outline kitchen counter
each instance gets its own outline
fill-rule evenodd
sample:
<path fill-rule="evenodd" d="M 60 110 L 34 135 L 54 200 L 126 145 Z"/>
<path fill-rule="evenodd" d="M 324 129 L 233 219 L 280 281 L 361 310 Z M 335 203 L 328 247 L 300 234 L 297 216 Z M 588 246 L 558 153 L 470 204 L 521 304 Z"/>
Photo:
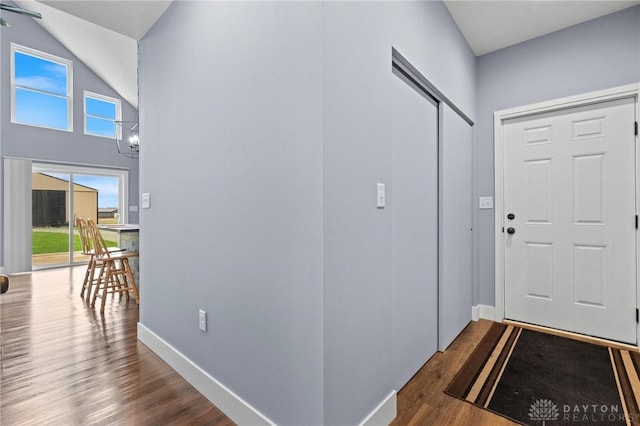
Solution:
<path fill-rule="evenodd" d="M 106 239 L 113 239 L 111 238 L 106 238 L 107 234 L 113 233 L 117 234 L 117 246 L 126 250 L 129 251 L 139 252 L 139 224 L 115 224 L 113 225 L 98 225 L 98 227 L 101 231 Z M 138 289 L 140 284 L 139 269 L 139 258 L 133 258 L 129 261 Z"/>

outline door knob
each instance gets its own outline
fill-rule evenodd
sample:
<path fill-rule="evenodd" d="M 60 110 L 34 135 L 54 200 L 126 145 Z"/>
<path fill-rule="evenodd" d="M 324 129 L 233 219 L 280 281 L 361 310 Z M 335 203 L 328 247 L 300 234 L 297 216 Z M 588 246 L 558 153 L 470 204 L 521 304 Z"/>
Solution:
<path fill-rule="evenodd" d="M 511 213 L 510 212 L 507 216 L 508 219 L 510 220 L 514 220 L 515 218 L 515 214 Z"/>
<path fill-rule="evenodd" d="M 515 234 L 515 228 L 511 227 L 510 226 L 507 230 L 507 233 L 511 235 Z"/>

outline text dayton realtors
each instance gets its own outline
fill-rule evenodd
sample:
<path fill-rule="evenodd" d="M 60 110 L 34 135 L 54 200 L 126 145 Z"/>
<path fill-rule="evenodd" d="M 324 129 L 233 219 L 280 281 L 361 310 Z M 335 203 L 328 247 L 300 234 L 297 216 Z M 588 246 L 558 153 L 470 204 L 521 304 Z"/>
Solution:
<path fill-rule="evenodd" d="M 603 405 L 591 404 L 593 405 L 577 404 L 574 405 L 566 404 L 562 406 L 562 417 L 563 421 L 576 422 L 601 422 L 605 421 L 610 422 L 621 421 L 625 421 L 625 413 L 620 410 L 620 406 L 616 405 Z M 630 413 L 627 415 L 636 419 L 640 419 L 640 413 Z"/>

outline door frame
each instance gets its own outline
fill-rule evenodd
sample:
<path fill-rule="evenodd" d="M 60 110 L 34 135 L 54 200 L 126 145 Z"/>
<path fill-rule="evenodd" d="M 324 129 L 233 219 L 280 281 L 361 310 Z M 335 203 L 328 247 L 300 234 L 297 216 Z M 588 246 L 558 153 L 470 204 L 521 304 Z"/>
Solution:
<path fill-rule="evenodd" d="M 504 204 L 504 151 L 503 128 L 506 120 L 537 114 L 582 106 L 629 97 L 635 98 L 635 116 L 636 122 L 640 122 L 639 100 L 640 94 L 640 83 L 637 83 L 603 90 L 512 108 L 494 112 L 494 221 L 495 266 L 495 320 L 499 322 L 504 321 L 505 303 L 504 260 L 504 219 L 505 215 Z M 640 164 L 639 153 L 640 149 L 636 148 L 635 159 L 636 201 L 636 213 L 639 213 L 640 185 Z M 638 280 L 640 261 L 640 232 L 636 232 L 636 306 L 640 308 L 640 296 L 638 292 L 639 284 Z M 636 327 L 637 342 L 640 346 L 640 328 Z M 636 147 L 638 147 L 638 140 L 639 136 L 636 136 Z"/>
<path fill-rule="evenodd" d="M 99 165 L 90 165 L 56 162 L 44 161 L 33 159 L 31 161 L 31 173 L 44 172 L 51 172 L 64 173 L 69 175 L 69 200 L 70 214 L 73 213 L 75 191 L 71 185 L 76 183 L 73 179 L 75 175 L 84 175 L 107 176 L 117 177 L 119 181 L 119 193 L 118 200 L 122 223 L 128 223 L 129 197 L 129 169 L 125 168 Z M 63 266 L 74 266 L 85 262 L 72 261 L 71 247 L 73 247 L 73 222 L 70 217 L 69 222 L 69 245 L 70 249 L 69 256 L 70 263 L 50 265 L 34 268 L 32 264 L 31 271 L 60 267 Z"/>

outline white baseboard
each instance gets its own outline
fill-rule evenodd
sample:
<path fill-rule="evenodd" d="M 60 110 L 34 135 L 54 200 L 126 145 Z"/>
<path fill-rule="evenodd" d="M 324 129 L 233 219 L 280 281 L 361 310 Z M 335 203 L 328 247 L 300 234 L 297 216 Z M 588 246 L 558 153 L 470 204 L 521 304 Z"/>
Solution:
<path fill-rule="evenodd" d="M 267 425 L 271 426 L 275 424 L 257 410 L 199 367 L 161 338 L 143 325 L 138 323 L 137 332 L 139 340 L 147 346 L 220 410 L 238 425 Z"/>
<path fill-rule="evenodd" d="M 485 319 L 495 321 L 496 315 L 495 311 L 495 307 L 486 305 L 477 305 L 472 307 L 472 321 L 476 321 L 479 319 Z"/>
<path fill-rule="evenodd" d="M 397 393 L 394 389 L 364 420 L 360 424 L 360 426 L 388 426 L 395 418 L 397 414 L 397 403 L 396 399 Z"/>

